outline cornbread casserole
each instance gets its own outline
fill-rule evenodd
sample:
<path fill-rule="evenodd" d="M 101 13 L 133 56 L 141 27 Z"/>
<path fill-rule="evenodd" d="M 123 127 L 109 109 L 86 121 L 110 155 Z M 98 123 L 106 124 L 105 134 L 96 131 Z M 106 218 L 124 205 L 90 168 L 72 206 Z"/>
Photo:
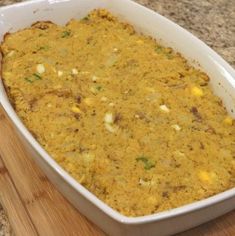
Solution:
<path fill-rule="evenodd" d="M 6 36 L 1 48 L 3 54 L 2 77 L 9 97 L 17 113 L 38 141 L 59 164 L 84 186 L 109 205 L 123 214 L 130 216 L 141 216 L 173 208 L 205 198 L 235 186 L 235 122 L 227 113 L 220 99 L 213 94 L 208 85 L 209 79 L 206 74 L 190 66 L 181 55 L 156 43 L 152 38 L 137 34 L 131 25 L 120 22 L 105 10 L 95 10 L 82 20 L 72 20 L 65 26 L 60 26 L 47 22 L 39 22 L 27 29 Z"/>

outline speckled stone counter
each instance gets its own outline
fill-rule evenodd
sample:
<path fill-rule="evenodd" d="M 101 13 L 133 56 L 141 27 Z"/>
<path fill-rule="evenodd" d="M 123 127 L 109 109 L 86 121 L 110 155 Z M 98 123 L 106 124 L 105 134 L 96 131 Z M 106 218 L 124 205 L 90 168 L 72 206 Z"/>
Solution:
<path fill-rule="evenodd" d="M 235 68 L 235 0 L 136 0 L 136 2 L 140 3 L 154 10 L 172 20 L 185 28 L 201 39 L 216 51 Z M 11 235 L 11 229 L 6 216 L 0 204 L 0 236 Z M 23 0 L 0 0 L 0 6 L 7 5 L 17 2 L 21 2 Z"/>
<path fill-rule="evenodd" d="M 235 68 L 235 0 L 154 0 L 138 0 L 136 1 L 154 10 L 170 19 L 183 27 L 191 32 L 196 36 L 206 43 L 216 51 L 227 61 Z"/>

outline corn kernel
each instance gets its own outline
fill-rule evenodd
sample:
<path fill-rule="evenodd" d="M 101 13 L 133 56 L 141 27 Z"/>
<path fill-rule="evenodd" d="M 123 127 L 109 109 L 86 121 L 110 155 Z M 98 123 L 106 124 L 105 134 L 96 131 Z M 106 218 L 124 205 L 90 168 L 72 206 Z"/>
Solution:
<path fill-rule="evenodd" d="M 79 109 L 77 106 L 74 106 L 70 109 L 75 113 L 81 113 L 80 107 Z"/>
<path fill-rule="evenodd" d="M 151 185 L 151 181 L 146 181 L 140 178 L 139 180 L 139 184 L 142 186 L 150 186 Z"/>
<path fill-rule="evenodd" d="M 60 69 L 57 73 L 59 78 L 60 77 L 63 75 L 63 71 L 60 71 Z"/>
<path fill-rule="evenodd" d="M 180 131 L 181 129 L 181 127 L 179 125 L 175 124 L 170 126 L 177 131 Z"/>
<path fill-rule="evenodd" d="M 92 81 L 95 82 L 98 80 L 98 77 L 94 75 L 93 77 L 92 75 Z"/>
<path fill-rule="evenodd" d="M 201 181 L 207 182 L 211 182 L 211 178 L 209 173 L 206 171 L 200 171 L 198 174 L 199 177 Z"/>
<path fill-rule="evenodd" d="M 109 123 L 105 123 L 105 127 L 108 131 L 112 133 L 116 132 L 117 128 L 114 126 L 113 126 Z"/>
<path fill-rule="evenodd" d="M 75 75 L 79 74 L 78 73 L 78 70 L 75 68 L 72 69 L 72 74 Z"/>
<path fill-rule="evenodd" d="M 160 107 L 160 111 L 161 110 L 164 112 L 169 113 L 170 111 L 170 109 L 165 105 L 160 105 L 159 109 Z"/>
<path fill-rule="evenodd" d="M 92 106 L 94 103 L 94 99 L 92 98 L 85 98 L 84 101 L 85 104 L 89 106 Z"/>
<path fill-rule="evenodd" d="M 7 54 L 7 57 L 10 57 L 14 55 L 15 53 L 15 51 L 13 50 L 11 51 Z"/>
<path fill-rule="evenodd" d="M 198 175 L 201 181 L 206 182 L 211 184 L 215 180 L 217 176 L 215 172 L 211 171 L 212 172 L 203 171 L 199 171 Z"/>
<path fill-rule="evenodd" d="M 231 126 L 233 125 L 233 119 L 231 117 L 227 116 L 223 121 L 224 124 Z"/>
<path fill-rule="evenodd" d="M 106 113 L 104 119 L 105 123 L 107 123 L 112 124 L 114 120 L 113 118 L 113 114 L 111 113 Z"/>
<path fill-rule="evenodd" d="M 103 96 L 103 98 L 102 96 L 100 100 L 103 102 L 105 102 L 109 99 L 107 97 Z"/>
<path fill-rule="evenodd" d="M 36 68 L 38 73 L 41 74 L 43 74 L 45 71 L 45 66 L 42 64 L 38 64 Z"/>
<path fill-rule="evenodd" d="M 202 97 L 204 94 L 202 90 L 203 89 L 201 89 L 197 87 L 193 87 L 191 90 L 192 94 L 197 97 Z"/>

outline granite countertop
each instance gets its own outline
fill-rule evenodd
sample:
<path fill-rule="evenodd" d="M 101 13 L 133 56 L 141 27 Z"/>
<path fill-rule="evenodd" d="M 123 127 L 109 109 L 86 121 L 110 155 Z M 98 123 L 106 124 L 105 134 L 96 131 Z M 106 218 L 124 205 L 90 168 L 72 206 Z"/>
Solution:
<path fill-rule="evenodd" d="M 154 10 L 172 20 L 185 28 L 201 39 L 216 51 L 235 68 L 235 7 L 234 0 L 134 0 Z M 0 204 L 0 236 L 12 235 L 11 228 L 6 215 Z M 0 0 L 0 6 L 8 5 L 16 2 L 20 2 L 24 0 Z"/>

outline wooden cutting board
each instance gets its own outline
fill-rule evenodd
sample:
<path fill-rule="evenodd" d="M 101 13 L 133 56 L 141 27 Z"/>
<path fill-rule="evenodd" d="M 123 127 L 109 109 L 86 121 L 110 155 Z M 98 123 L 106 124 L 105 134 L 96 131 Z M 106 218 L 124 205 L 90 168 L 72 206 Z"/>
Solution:
<path fill-rule="evenodd" d="M 106 235 L 101 230 L 82 215 L 60 194 L 43 173 L 36 165 L 24 148 L 15 133 L 12 125 L 0 105 L 0 201 L 8 216 L 12 229 L 16 236 L 32 236 L 36 235 L 49 236 L 94 236 Z M 208 223 L 179 235 L 183 236 L 190 235 L 190 236 L 207 235 L 213 236 L 218 235 L 235 235 L 235 211 Z"/>

